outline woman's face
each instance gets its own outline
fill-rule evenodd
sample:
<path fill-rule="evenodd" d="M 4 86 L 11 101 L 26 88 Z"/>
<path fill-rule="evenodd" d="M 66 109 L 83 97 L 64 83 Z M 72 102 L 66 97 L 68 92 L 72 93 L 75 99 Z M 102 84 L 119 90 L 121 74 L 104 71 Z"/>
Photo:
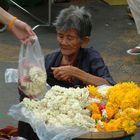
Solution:
<path fill-rule="evenodd" d="M 68 29 L 68 30 L 63 32 L 59 31 L 57 33 L 57 40 L 59 44 L 60 49 L 63 55 L 68 56 L 72 55 L 77 54 L 77 53 L 79 50 L 81 46 L 81 40 L 78 34 L 78 31 L 75 29 Z"/>

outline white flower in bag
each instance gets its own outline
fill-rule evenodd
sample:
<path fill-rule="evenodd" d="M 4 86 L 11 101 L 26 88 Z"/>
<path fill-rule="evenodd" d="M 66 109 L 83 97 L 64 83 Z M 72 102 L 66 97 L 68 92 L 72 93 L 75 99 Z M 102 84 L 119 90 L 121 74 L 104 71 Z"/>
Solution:
<path fill-rule="evenodd" d="M 46 87 L 46 73 L 40 68 L 36 66 L 34 66 L 30 68 L 28 73 L 27 73 L 25 77 L 24 75 L 20 77 L 20 84 L 22 88 L 23 89 L 24 89 L 26 95 L 27 93 L 27 96 L 35 96 L 44 91 Z"/>

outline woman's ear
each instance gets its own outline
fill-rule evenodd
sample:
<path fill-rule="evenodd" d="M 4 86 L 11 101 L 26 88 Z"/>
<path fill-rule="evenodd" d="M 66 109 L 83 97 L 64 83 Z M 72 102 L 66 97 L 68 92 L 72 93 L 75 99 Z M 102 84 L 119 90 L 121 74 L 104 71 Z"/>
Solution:
<path fill-rule="evenodd" d="M 85 48 L 89 42 L 90 39 L 89 36 L 85 36 L 87 37 L 83 37 L 81 41 L 81 48 Z"/>

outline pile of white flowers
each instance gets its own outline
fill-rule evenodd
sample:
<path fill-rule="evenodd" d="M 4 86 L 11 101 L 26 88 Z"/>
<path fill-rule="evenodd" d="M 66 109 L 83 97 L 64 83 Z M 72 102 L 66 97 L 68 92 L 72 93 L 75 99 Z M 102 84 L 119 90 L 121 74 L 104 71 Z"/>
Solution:
<path fill-rule="evenodd" d="M 85 88 L 66 88 L 58 86 L 53 86 L 46 94 L 46 96 L 41 100 L 37 101 L 26 98 L 23 101 L 24 104 L 27 109 L 33 112 L 36 117 L 37 118 L 42 120 L 48 125 L 58 127 L 78 127 L 83 128 L 87 130 L 91 130 L 96 131 L 95 126 L 95 120 L 90 117 L 90 111 L 84 108 L 89 104 L 88 95 L 89 97 L 89 91 Z"/>
<path fill-rule="evenodd" d="M 27 73 L 26 74 L 26 75 L 21 76 L 20 79 L 20 83 L 21 89 L 23 89 L 26 95 L 29 96 L 37 96 L 37 95 L 42 93 L 45 92 L 46 86 L 46 73 L 40 68 L 36 66 L 32 67 L 31 67 Z"/>

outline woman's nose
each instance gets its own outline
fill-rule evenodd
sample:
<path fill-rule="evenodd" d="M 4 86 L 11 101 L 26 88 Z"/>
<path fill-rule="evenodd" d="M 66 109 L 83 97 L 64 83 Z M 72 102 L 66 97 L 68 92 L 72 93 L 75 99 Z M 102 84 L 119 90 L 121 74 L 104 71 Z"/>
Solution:
<path fill-rule="evenodd" d="M 66 45 L 68 44 L 68 42 L 66 38 L 64 38 L 61 40 L 61 44 Z"/>

